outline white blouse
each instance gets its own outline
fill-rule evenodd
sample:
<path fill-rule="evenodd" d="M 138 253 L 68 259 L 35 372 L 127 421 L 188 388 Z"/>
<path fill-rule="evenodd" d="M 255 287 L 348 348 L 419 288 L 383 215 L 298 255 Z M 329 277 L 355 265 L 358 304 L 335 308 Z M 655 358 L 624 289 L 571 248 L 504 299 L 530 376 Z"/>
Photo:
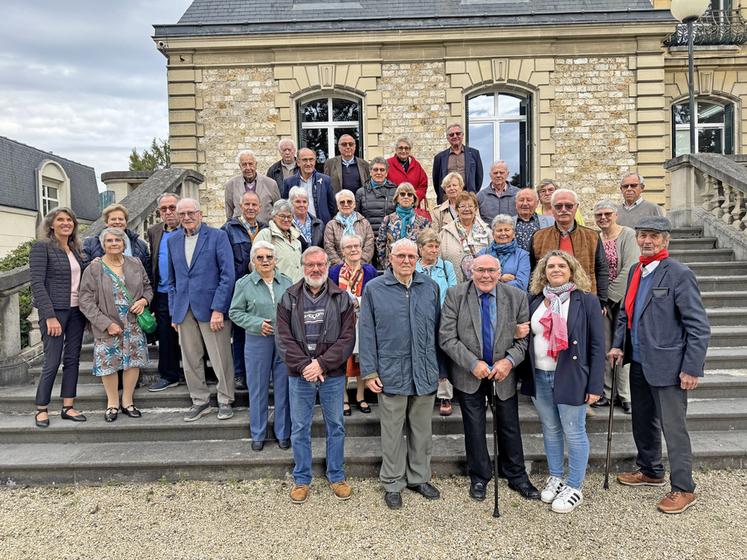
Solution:
<path fill-rule="evenodd" d="M 531 318 L 531 327 L 533 335 L 533 342 L 531 351 L 534 353 L 534 365 L 535 369 L 546 371 L 555 371 L 557 366 L 557 361 L 548 355 L 549 342 L 544 335 L 544 326 L 539 322 L 547 309 L 543 301 L 536 309 Z M 570 301 L 570 297 L 568 300 L 561 304 L 561 314 L 563 318 L 567 320 Z"/>

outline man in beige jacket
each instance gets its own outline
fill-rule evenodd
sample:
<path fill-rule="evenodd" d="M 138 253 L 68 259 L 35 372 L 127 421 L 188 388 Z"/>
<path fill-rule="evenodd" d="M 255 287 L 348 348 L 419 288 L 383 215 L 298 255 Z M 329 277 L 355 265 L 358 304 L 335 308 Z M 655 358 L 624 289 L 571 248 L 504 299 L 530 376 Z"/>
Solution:
<path fill-rule="evenodd" d="M 227 219 L 241 216 L 241 198 L 245 192 L 255 192 L 260 200 L 260 212 L 257 219 L 261 222 L 267 223 L 271 217 L 272 205 L 281 198 L 276 182 L 270 178 L 257 173 L 257 164 L 255 155 L 250 149 L 239 152 L 238 161 L 241 174 L 230 179 L 225 186 L 225 207 Z"/>

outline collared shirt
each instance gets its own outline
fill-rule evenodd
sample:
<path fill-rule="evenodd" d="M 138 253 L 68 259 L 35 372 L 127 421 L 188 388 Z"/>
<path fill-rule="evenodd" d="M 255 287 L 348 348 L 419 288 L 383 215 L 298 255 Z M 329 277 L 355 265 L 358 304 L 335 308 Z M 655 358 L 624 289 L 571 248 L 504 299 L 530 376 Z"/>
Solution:
<path fill-rule="evenodd" d="M 254 224 L 250 224 L 244 217 L 243 215 L 238 217 L 238 220 L 247 232 L 251 240 L 253 241 L 259 231 L 259 223 L 255 220 Z"/>
<path fill-rule="evenodd" d="M 297 163 L 294 161 L 288 164 L 281 162 L 281 167 L 283 175 L 283 180 L 295 174 Z"/>
<path fill-rule="evenodd" d="M 175 233 L 177 228 L 170 230 L 169 231 L 164 223 L 164 229 L 158 249 L 158 264 L 159 272 L 157 280 L 157 291 L 160 293 L 168 293 L 169 289 L 168 276 L 168 239 Z"/>
<path fill-rule="evenodd" d="M 465 154 L 464 145 L 461 145 L 460 150 L 456 153 L 452 147 L 448 155 L 447 168 L 447 172 L 458 172 L 466 181 L 465 172 Z"/>
<path fill-rule="evenodd" d="M 298 185 L 306 190 L 309 205 L 308 212 L 311 214 L 316 216 L 316 211 L 314 202 L 313 191 L 313 183 L 315 176 L 313 172 L 307 181 L 301 176 L 299 174 L 300 183 Z"/>
<path fill-rule="evenodd" d="M 244 180 L 244 184 L 245 192 L 256 192 L 256 189 L 257 179 L 255 175 L 255 179 L 251 182 Z"/>
<path fill-rule="evenodd" d="M 191 267 L 192 260 L 198 239 L 199 235 L 199 230 L 192 235 L 187 235 L 185 230 L 185 256 L 187 263 L 187 265 Z"/>
<path fill-rule="evenodd" d="M 652 262 L 645 266 L 642 266 L 641 275 L 642 279 L 649 275 L 652 274 L 659 265 L 661 261 L 656 260 Z"/>
<path fill-rule="evenodd" d="M 622 209 L 627 210 L 631 210 L 633 209 L 643 202 L 644 199 L 641 195 L 635 202 L 629 205 L 627 205 L 624 201 L 621 207 Z"/>
<path fill-rule="evenodd" d="M 343 159 L 341 155 L 341 163 L 347 167 L 356 163 L 356 160 L 354 156 L 352 159 L 348 160 Z"/>
<path fill-rule="evenodd" d="M 535 214 L 528 220 L 524 220 L 517 215 L 515 227 L 515 237 L 517 241 L 517 245 L 521 248 L 529 252 L 531 245 L 531 240 L 534 233 L 540 229 L 539 216 Z"/>

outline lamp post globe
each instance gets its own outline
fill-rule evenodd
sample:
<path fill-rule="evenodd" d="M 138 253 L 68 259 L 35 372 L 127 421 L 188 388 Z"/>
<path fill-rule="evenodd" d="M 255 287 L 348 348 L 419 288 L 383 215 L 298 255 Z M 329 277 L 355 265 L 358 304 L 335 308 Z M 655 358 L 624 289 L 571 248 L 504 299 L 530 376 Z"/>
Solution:
<path fill-rule="evenodd" d="M 709 5 L 709 0 L 672 0 L 671 7 L 671 13 L 677 20 L 683 23 L 688 23 L 697 19 L 705 12 Z"/>

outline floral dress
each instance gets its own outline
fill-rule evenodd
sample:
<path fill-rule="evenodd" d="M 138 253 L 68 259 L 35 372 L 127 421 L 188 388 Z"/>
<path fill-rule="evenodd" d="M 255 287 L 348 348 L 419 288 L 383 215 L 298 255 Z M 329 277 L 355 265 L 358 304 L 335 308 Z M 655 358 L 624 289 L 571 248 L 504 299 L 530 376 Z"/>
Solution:
<path fill-rule="evenodd" d="M 149 362 L 146 339 L 145 335 L 137 323 L 128 321 L 128 312 L 130 305 L 120 284 L 124 279 L 117 276 L 112 272 L 104 268 L 105 273 L 112 278 L 114 302 L 120 319 L 124 326 L 123 332 L 118 335 L 95 340 L 93 356 L 94 361 L 92 373 L 96 376 L 104 376 L 116 373 L 120 370 L 126 370 L 130 368 L 138 368 L 147 366 Z"/>

